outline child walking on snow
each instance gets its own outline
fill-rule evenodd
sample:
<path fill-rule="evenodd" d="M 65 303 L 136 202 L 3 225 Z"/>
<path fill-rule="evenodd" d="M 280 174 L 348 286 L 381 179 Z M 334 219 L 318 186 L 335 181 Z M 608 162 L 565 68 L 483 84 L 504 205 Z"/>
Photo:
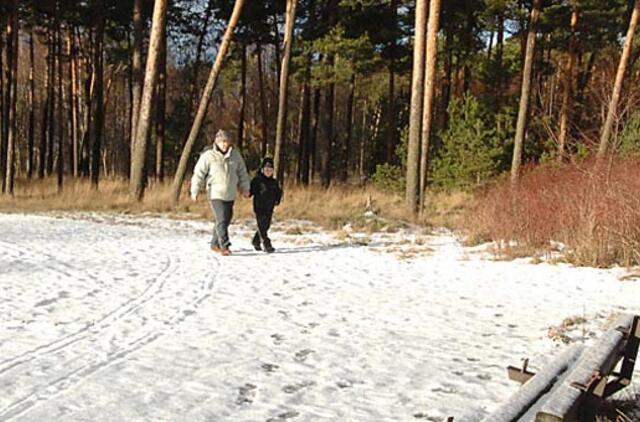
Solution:
<path fill-rule="evenodd" d="M 262 162 L 261 167 L 257 174 L 252 180 L 250 186 L 250 194 L 253 195 L 253 205 L 258 227 L 258 230 L 251 241 L 256 250 L 262 250 L 262 247 L 268 254 L 275 251 L 267 234 L 271 224 L 274 207 L 280 203 L 282 191 L 278 182 L 273 176 L 274 172 L 273 163 L 273 159 L 266 157 Z"/>

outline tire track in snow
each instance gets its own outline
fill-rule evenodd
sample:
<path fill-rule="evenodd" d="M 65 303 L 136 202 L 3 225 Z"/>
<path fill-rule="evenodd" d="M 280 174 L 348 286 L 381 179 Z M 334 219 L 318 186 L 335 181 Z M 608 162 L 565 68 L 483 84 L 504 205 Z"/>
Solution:
<path fill-rule="evenodd" d="M 155 281 L 147 286 L 139 296 L 130 299 L 120 306 L 103 315 L 93 323 L 88 324 L 84 327 L 51 342 L 33 348 L 11 358 L 0 361 L 0 375 L 19 365 L 29 362 L 39 357 L 60 351 L 73 344 L 86 339 L 96 337 L 122 319 L 147 303 L 160 293 L 169 277 L 174 272 L 170 270 L 175 266 L 170 257 L 166 257 L 163 267 L 158 276 L 155 277 Z"/>
<path fill-rule="evenodd" d="M 100 370 L 112 364 L 122 360 L 171 331 L 190 316 L 196 313 L 197 308 L 212 294 L 218 273 L 221 266 L 218 258 L 214 258 L 217 268 L 213 269 L 211 278 L 201 280 L 198 284 L 198 288 L 188 301 L 173 308 L 173 312 L 169 317 L 155 321 L 157 326 L 149 327 L 143 314 L 140 318 L 143 322 L 136 334 L 143 330 L 148 331 L 139 336 L 132 342 L 126 342 L 132 335 L 123 335 L 119 340 L 119 344 L 126 344 L 107 353 L 107 357 L 102 359 L 93 359 L 46 384 L 37 388 L 0 410 L 0 420 L 7 420 L 22 415 L 35 406 L 46 401 L 76 385 Z M 55 352 L 68 349 L 70 345 L 95 338 L 112 328 L 126 316 L 133 313 L 147 303 L 155 299 L 161 300 L 160 293 L 162 288 L 171 277 L 178 274 L 180 258 L 169 259 L 169 265 L 162 271 L 163 279 L 160 283 L 153 283 L 158 287 L 156 292 L 144 299 L 140 299 L 150 290 L 152 286 L 148 287 L 142 295 L 132 301 L 138 302 L 133 306 L 129 307 L 125 312 L 112 312 L 102 318 L 103 325 L 99 330 L 88 333 L 89 327 L 66 336 L 66 343 L 61 339 L 23 354 L 20 362 L 15 362 L 7 367 L 0 367 L 0 374 L 23 363 L 39 358 L 46 358 Z M 114 314 L 113 322 L 106 319 Z M 168 298 L 170 302 L 175 297 L 170 294 Z M 170 272 L 166 271 L 170 267 L 174 269 Z M 68 362 L 75 362 L 72 358 Z M 73 336 L 78 338 L 68 339 Z M 62 365 L 63 369 L 68 366 Z"/>
<path fill-rule="evenodd" d="M 130 343 L 127 347 L 113 352 L 105 359 L 93 361 L 73 370 L 49 383 L 42 388 L 38 389 L 10 404 L 0 411 L 0 420 L 9 420 L 23 414 L 38 404 L 46 401 L 79 383 L 97 371 L 121 360 L 145 346 L 157 340 L 161 335 L 157 334 L 148 333 Z"/>

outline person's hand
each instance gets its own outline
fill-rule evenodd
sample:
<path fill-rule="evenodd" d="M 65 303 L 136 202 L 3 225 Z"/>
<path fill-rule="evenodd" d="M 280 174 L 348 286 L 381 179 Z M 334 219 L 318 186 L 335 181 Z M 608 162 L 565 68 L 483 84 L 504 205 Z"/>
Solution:
<path fill-rule="evenodd" d="M 196 193 L 191 193 L 191 197 L 192 201 L 196 201 L 197 199 L 198 194 Z"/>

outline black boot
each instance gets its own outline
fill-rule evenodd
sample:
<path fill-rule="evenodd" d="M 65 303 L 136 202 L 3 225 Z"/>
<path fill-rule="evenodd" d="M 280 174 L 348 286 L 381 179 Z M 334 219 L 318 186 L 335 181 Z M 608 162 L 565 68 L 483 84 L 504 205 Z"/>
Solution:
<path fill-rule="evenodd" d="M 253 238 L 252 240 L 252 244 L 255 250 L 258 251 L 262 250 L 260 242 L 260 238 L 258 233 L 256 233 Z"/>
<path fill-rule="evenodd" d="M 273 253 L 275 250 L 272 245 L 270 240 L 266 240 L 263 242 L 264 250 L 268 253 Z"/>

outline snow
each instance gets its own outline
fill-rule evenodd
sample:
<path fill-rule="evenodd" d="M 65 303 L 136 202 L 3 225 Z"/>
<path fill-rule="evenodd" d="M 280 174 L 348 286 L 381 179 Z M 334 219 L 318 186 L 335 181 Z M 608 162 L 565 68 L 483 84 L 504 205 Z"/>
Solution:
<path fill-rule="evenodd" d="M 548 330 L 568 318 L 585 317 L 587 322 L 567 325 L 565 338 L 591 343 L 617 312 L 640 313 L 640 282 L 619 280 L 625 271 L 573 267 L 565 264 L 532 264 L 526 260 L 494 261 L 476 248 L 464 248 L 452 233 L 444 230 L 428 235 L 408 226 L 394 233 L 363 234 L 350 228 L 338 234 L 327 233 L 307 222 L 277 222 L 272 232 L 277 253 L 269 255 L 251 249 L 252 221 L 231 226 L 232 257 L 220 257 L 207 248 L 212 223 L 162 218 L 87 213 L 55 215 L 0 214 L 0 420 L 95 421 L 372 421 L 443 420 L 452 415 L 456 421 L 479 421 L 519 388 L 506 377 L 506 366 L 527 357 L 534 372 L 567 346 L 548 337 Z"/>

